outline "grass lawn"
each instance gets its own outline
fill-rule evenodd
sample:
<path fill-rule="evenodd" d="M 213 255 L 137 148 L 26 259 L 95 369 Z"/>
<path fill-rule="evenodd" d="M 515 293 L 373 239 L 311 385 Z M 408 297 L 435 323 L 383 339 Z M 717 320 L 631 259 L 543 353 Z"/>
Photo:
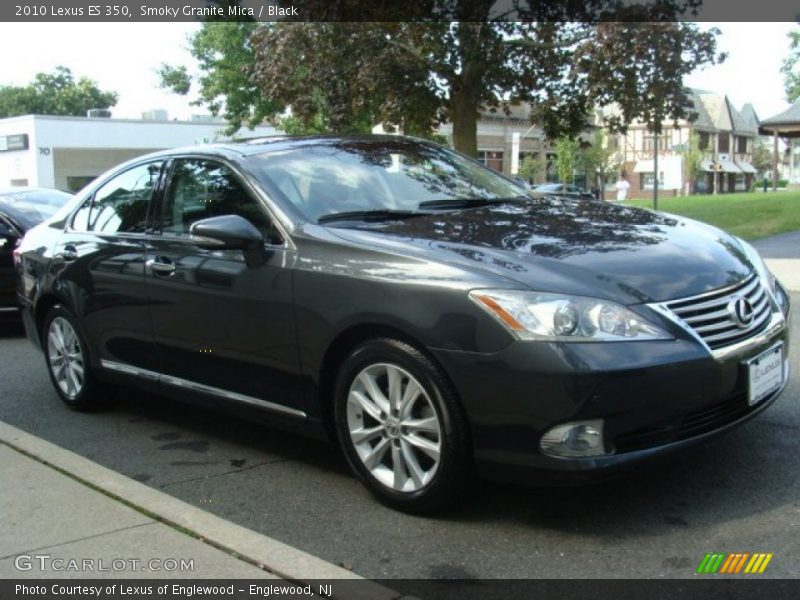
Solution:
<path fill-rule="evenodd" d="M 800 191 L 784 191 L 763 193 L 743 193 L 666 198 L 659 197 L 659 210 L 683 216 L 711 224 L 745 239 L 751 240 L 800 229 Z M 646 200 L 635 199 L 624 203 L 633 206 L 652 208 L 652 199 Z"/>

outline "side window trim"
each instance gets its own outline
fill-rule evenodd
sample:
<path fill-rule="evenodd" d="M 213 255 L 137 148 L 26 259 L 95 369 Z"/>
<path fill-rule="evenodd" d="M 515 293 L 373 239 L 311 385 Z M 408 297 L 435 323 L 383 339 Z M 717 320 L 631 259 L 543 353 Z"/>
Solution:
<path fill-rule="evenodd" d="M 264 204 L 250 182 L 234 165 L 220 157 L 200 154 L 173 155 L 165 163 L 162 173 L 161 197 L 158 204 L 153 225 L 152 234 L 173 241 L 189 240 L 189 235 L 163 234 L 163 217 L 169 197 L 169 191 L 174 176 L 176 164 L 181 161 L 196 160 L 212 163 L 225 168 L 231 172 L 236 181 L 246 193 L 249 200 L 257 206 L 281 239 L 280 243 L 275 243 L 265 240 L 265 244 L 272 248 L 289 248 L 289 236 L 273 213 Z"/>
<path fill-rule="evenodd" d="M 151 218 L 154 205 L 160 204 L 160 199 L 163 195 L 163 186 L 167 165 L 170 160 L 166 157 L 153 158 L 132 164 L 122 170 L 116 171 L 97 184 L 88 196 L 83 200 L 69 217 L 67 221 L 67 232 L 78 233 L 92 233 L 99 236 L 128 237 L 143 237 L 151 234 L 153 225 Z M 89 220 L 94 207 L 95 199 L 97 192 L 114 179 L 132 170 L 142 166 L 160 162 L 161 164 L 158 180 L 148 201 L 148 206 L 145 221 L 145 232 L 115 232 L 111 233 L 99 231 L 93 231 L 89 229 L 83 230 L 75 229 L 74 222 L 79 212 L 88 204 L 90 205 Z"/>

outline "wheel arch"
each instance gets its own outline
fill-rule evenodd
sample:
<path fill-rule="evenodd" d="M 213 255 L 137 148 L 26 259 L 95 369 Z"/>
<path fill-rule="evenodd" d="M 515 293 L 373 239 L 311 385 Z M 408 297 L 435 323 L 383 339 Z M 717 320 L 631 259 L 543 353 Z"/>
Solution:
<path fill-rule="evenodd" d="M 426 348 L 422 342 L 406 332 L 391 325 L 376 323 L 362 323 L 348 328 L 338 333 L 328 346 L 323 356 L 319 370 L 317 384 L 317 395 L 324 427 L 331 439 L 336 439 L 334 419 L 334 391 L 337 375 L 346 357 L 359 345 L 369 340 L 384 338 L 391 338 L 411 345 L 437 366 L 448 380 L 457 394 L 457 389 L 446 370 Z"/>

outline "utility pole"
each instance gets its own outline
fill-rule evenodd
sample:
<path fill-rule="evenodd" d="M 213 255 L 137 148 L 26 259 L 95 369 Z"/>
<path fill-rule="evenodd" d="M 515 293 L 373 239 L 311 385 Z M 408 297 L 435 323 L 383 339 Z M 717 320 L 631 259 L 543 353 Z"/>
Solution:
<path fill-rule="evenodd" d="M 658 197 L 659 175 L 658 165 L 659 145 L 659 134 L 658 129 L 661 123 L 657 123 L 654 133 L 654 179 L 653 198 L 654 210 L 658 211 Z"/>

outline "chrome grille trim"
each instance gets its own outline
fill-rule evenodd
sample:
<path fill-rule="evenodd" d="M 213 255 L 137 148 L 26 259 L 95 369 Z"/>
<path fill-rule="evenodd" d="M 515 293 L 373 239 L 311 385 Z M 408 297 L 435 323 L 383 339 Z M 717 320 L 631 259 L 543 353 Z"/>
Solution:
<path fill-rule="evenodd" d="M 755 273 L 743 281 L 737 284 L 702 294 L 648 305 L 678 324 L 704 345 L 714 356 L 727 355 L 732 347 L 738 349 L 759 334 L 768 328 L 772 331 L 776 328 L 775 308 L 769 294 Z M 745 328 L 738 325 L 728 309 L 729 304 L 737 297 L 745 297 L 752 308 L 752 321 Z"/>

